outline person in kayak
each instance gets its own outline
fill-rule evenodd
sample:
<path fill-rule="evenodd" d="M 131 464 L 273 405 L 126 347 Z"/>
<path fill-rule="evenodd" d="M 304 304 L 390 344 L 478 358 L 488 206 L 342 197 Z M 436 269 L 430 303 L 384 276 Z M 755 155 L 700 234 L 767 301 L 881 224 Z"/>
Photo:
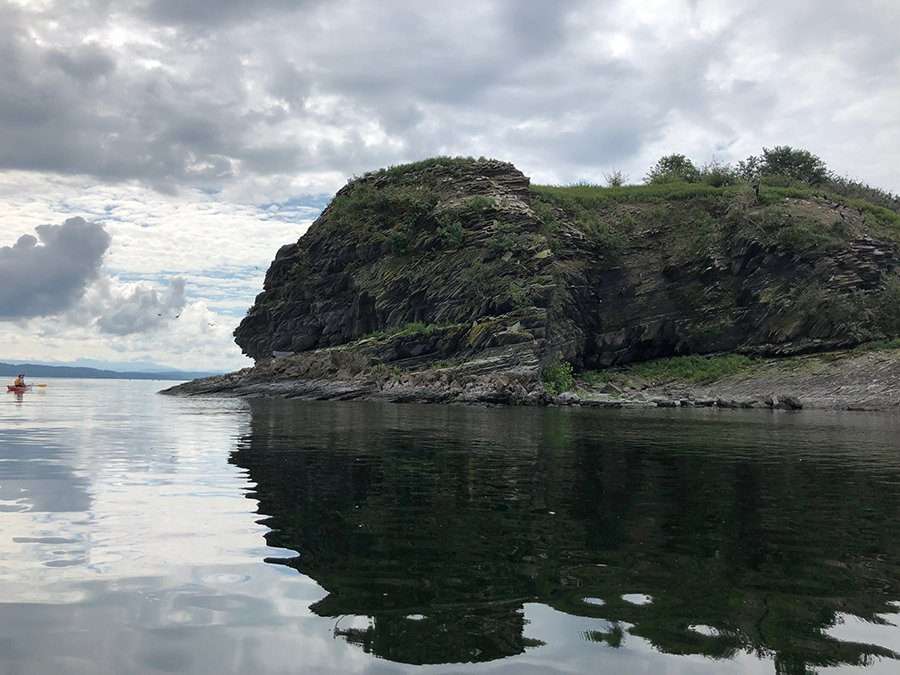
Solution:
<path fill-rule="evenodd" d="M 26 385 L 25 379 L 25 375 L 23 374 L 19 374 L 16 378 L 14 384 L 15 387 L 25 387 Z"/>

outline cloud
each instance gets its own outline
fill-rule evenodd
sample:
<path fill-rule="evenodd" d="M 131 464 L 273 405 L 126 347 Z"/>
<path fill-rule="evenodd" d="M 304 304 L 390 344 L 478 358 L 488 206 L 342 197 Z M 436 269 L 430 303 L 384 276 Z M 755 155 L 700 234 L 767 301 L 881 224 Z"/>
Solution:
<path fill-rule="evenodd" d="M 150 0 L 141 4 L 139 11 L 151 21 L 168 26 L 213 27 L 240 20 L 246 21 L 262 15 L 270 15 L 275 12 L 298 11 L 315 4 L 315 0 L 256 0 L 252 2 L 245 0 Z"/>
<path fill-rule="evenodd" d="M 185 306 L 185 280 L 180 278 L 172 279 L 166 288 L 160 289 L 144 284 L 136 284 L 124 287 L 118 286 L 109 279 L 99 279 L 86 293 L 79 312 L 80 315 L 96 316 L 96 326 L 100 332 L 112 335 L 126 335 L 151 331 L 179 318 Z"/>
<path fill-rule="evenodd" d="M 110 244 L 110 236 L 101 225 L 77 217 L 66 220 L 62 225 L 39 225 L 35 229 L 38 236 L 22 235 L 14 245 L 0 248 L 0 268 L 3 274 L 3 281 L 0 285 L 0 320 L 52 315 L 71 308 L 83 295 L 88 284 L 98 277 L 102 259 Z"/>
<path fill-rule="evenodd" d="M 415 2 L 370 3 L 285 0 L 129 0 L 49 1 L 33 5 L 0 4 L 0 128 L 0 168 L 95 176 L 106 182 L 136 180 L 170 193 L 187 186 L 265 191 L 290 181 L 325 181 L 334 190 L 345 177 L 379 166 L 441 153 L 492 155 L 513 161 L 540 180 L 600 177 L 613 163 L 638 176 L 663 152 L 681 151 L 704 163 L 716 152 L 729 161 L 778 142 L 809 146 L 838 170 L 897 190 L 895 166 L 900 159 L 900 101 L 893 85 L 900 60 L 890 38 L 900 27 L 900 11 L 890 3 L 864 0 L 848 9 L 838 2 L 796 2 L 787 11 L 740 0 L 733 3 L 651 0 L 637 9 L 625 0 L 524 3 L 513 0 L 478 0 L 434 6 Z"/>
<path fill-rule="evenodd" d="M 48 63 L 57 67 L 71 77 L 80 81 L 89 82 L 111 73 L 115 67 L 115 61 L 100 47 L 94 44 L 79 45 L 67 51 L 59 49 L 51 49 L 46 52 L 46 59 Z"/>
<path fill-rule="evenodd" d="M 89 311 L 79 300 L 81 324 L 50 325 L 35 319 L 31 348 L 14 332 L 0 334 L 0 340 L 30 354 L 122 350 L 163 361 L 196 358 L 239 359 L 227 335 L 260 288 L 260 279 L 278 246 L 297 238 L 328 197 L 351 176 L 374 168 L 438 154 L 488 155 L 512 161 L 536 182 L 598 181 L 615 168 L 637 179 L 664 153 L 682 152 L 698 162 L 738 160 L 767 146 L 788 143 L 815 151 L 836 171 L 900 192 L 900 96 L 895 85 L 900 59 L 892 39 L 900 30 L 900 5 L 886 0 L 795 2 L 785 6 L 741 0 L 554 1 L 466 0 L 450 3 L 289 0 L 43 0 L 35 2 L 0 0 L 0 234 L 0 241 L 10 243 L 31 227 L 76 215 L 101 225 L 114 238 L 98 275 L 85 281 L 94 303 Z M 151 309 L 167 301 L 173 278 L 185 279 L 187 296 L 181 318 L 155 327 Z M 25 297 L 0 289 L 0 318 L 20 318 Z M 68 295 L 41 294 L 42 313 L 60 305 L 71 319 L 79 285 Z M 45 245 L 25 238 L 14 255 L 18 259 Z"/>

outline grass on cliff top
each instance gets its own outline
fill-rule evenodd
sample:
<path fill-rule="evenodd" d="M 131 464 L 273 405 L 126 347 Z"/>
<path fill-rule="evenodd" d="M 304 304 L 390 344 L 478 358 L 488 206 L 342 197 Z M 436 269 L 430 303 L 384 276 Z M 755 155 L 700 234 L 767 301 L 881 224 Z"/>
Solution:
<path fill-rule="evenodd" d="M 567 186 L 549 185 L 532 185 L 532 191 L 539 196 L 563 206 L 575 204 L 585 207 L 591 207 L 613 202 L 653 202 L 685 199 L 726 194 L 737 194 L 742 188 L 738 186 L 719 188 L 700 183 L 668 183 L 660 184 L 607 187 L 589 184 L 579 184 Z"/>
<path fill-rule="evenodd" d="M 482 156 L 477 158 L 469 156 L 438 156 L 418 161 L 390 166 L 363 174 L 362 178 L 379 177 L 387 176 L 392 177 L 399 177 L 409 173 L 420 171 L 437 166 L 457 168 L 470 166 L 476 162 L 481 162 L 490 161 L 490 159 Z"/>
<path fill-rule="evenodd" d="M 706 384 L 750 370 L 759 363 L 758 359 L 738 354 L 723 354 L 710 356 L 691 355 L 671 357 L 636 363 L 617 368 L 585 372 L 580 375 L 580 379 L 590 386 L 599 386 L 606 382 L 624 382 L 634 377 L 657 383 L 681 381 L 696 384 Z"/>
<path fill-rule="evenodd" d="M 720 212 L 713 220 L 722 222 L 732 203 L 741 204 L 742 208 L 761 207 L 765 210 L 744 222 L 744 226 L 758 226 L 752 237 L 773 245 L 777 244 L 794 251 L 826 251 L 831 247 L 841 248 L 849 237 L 841 222 L 829 229 L 814 218 L 804 218 L 779 211 L 788 199 L 807 199 L 841 204 L 858 211 L 872 237 L 900 242 L 900 214 L 886 208 L 861 199 L 849 199 L 812 187 L 762 185 L 758 201 L 751 187 L 745 184 L 716 187 L 702 183 L 666 183 L 658 184 L 612 187 L 583 184 L 568 186 L 533 185 L 532 190 L 536 197 L 532 207 L 551 230 L 557 224 L 553 208 L 564 210 L 588 234 L 614 252 L 628 240 L 634 215 L 622 213 L 610 220 L 609 207 L 616 204 L 649 204 L 653 208 L 663 208 L 672 203 L 696 204 L 698 208 L 688 213 L 681 209 L 670 209 L 665 218 L 672 219 L 680 213 L 688 221 L 676 229 L 681 236 L 693 233 L 697 250 L 707 250 L 715 227 L 703 229 L 703 210 Z M 685 248 L 680 240 L 676 249 Z"/>
<path fill-rule="evenodd" d="M 718 187 L 703 183 L 674 182 L 670 183 L 608 187 L 593 184 L 557 185 L 531 185 L 532 191 L 540 197 L 563 208 L 572 206 L 595 207 L 610 203 L 647 203 L 733 196 L 753 191 L 747 183 Z M 804 199 L 820 197 L 857 209 L 875 218 L 879 223 L 900 226 L 900 214 L 860 198 L 849 198 L 817 188 L 801 186 L 779 186 L 762 184 L 760 191 L 760 203 L 765 204 L 777 203 L 789 198 Z"/>

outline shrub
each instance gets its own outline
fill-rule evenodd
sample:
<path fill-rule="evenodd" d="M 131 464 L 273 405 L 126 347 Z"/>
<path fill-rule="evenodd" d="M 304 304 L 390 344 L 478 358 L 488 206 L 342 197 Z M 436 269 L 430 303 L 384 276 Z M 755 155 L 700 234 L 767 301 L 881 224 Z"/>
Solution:
<path fill-rule="evenodd" d="M 619 170 L 613 170 L 612 172 L 604 174 L 604 180 L 607 187 L 622 187 L 627 183 L 628 177 Z"/>
<path fill-rule="evenodd" d="M 530 306 L 530 299 L 527 290 L 519 284 L 513 281 L 508 287 L 509 301 L 514 309 Z"/>
<path fill-rule="evenodd" d="M 476 195 L 465 200 L 463 209 L 470 213 L 475 213 L 493 208 L 495 205 L 494 199 L 490 197 L 482 195 Z"/>
<path fill-rule="evenodd" d="M 900 336 L 900 276 L 894 274 L 886 279 L 883 290 L 877 296 L 876 305 L 873 309 L 878 326 L 888 336 Z"/>
<path fill-rule="evenodd" d="M 559 224 L 556 211 L 553 204 L 541 197 L 540 193 L 536 192 L 538 198 L 533 200 L 531 206 L 535 214 L 544 226 L 545 231 L 549 233 L 553 232 L 558 228 Z"/>
<path fill-rule="evenodd" d="M 515 237 L 507 233 L 498 233 L 491 237 L 488 242 L 488 249 L 492 257 L 503 255 L 508 251 L 513 251 L 516 247 L 517 241 Z"/>
<path fill-rule="evenodd" d="M 700 181 L 700 173 L 690 159 L 680 154 L 671 154 L 660 158 L 645 178 L 645 183 L 650 184 L 681 182 L 693 183 Z"/>
<path fill-rule="evenodd" d="M 542 374 L 542 380 L 546 391 L 552 395 L 557 395 L 574 387 L 573 367 L 568 361 L 557 361 L 544 367 Z"/>
<path fill-rule="evenodd" d="M 397 231 L 395 230 L 389 235 L 389 240 L 392 252 L 396 255 L 401 256 L 408 254 L 410 247 L 410 242 L 408 234 L 406 231 L 402 230 Z"/>
<path fill-rule="evenodd" d="M 740 182 L 741 178 L 737 170 L 727 163 L 721 163 L 715 160 L 706 164 L 700 171 L 700 180 L 704 183 L 716 187 L 721 187 L 734 185 Z"/>
<path fill-rule="evenodd" d="M 464 230 L 460 221 L 454 220 L 439 227 L 437 232 L 442 248 L 457 248 L 462 245 L 464 238 Z"/>

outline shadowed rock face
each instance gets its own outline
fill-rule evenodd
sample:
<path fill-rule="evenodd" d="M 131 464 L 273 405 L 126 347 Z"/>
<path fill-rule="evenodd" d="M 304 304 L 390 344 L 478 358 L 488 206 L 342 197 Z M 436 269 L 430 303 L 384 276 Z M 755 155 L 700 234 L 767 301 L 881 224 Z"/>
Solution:
<path fill-rule="evenodd" d="M 541 223 L 530 208 L 529 180 L 511 165 L 492 161 L 433 165 L 417 171 L 364 177 L 345 186 L 301 240 L 280 249 L 266 276 L 265 289 L 234 334 L 246 354 L 257 359 L 270 357 L 273 351 L 301 351 L 344 344 L 371 333 L 416 322 L 441 325 L 471 323 L 485 317 L 501 317 L 519 309 L 511 319 L 523 325 L 517 341 L 542 340 L 549 292 L 536 293 L 526 301 L 518 296 L 542 279 L 550 285 L 550 258 L 537 255 L 548 246 Z M 503 235 L 516 240 L 511 251 L 496 245 Z M 515 341 L 514 337 L 495 340 L 499 342 Z"/>
<path fill-rule="evenodd" d="M 235 332 L 236 342 L 258 363 L 255 369 L 178 388 L 186 393 L 231 392 L 326 398 L 383 397 L 393 400 L 535 402 L 548 399 L 540 376 L 547 364 L 563 359 L 586 370 L 664 356 L 735 351 L 763 355 L 784 355 L 842 347 L 900 333 L 900 276 L 895 272 L 900 228 L 895 213 L 834 202 L 824 195 L 768 188 L 758 197 L 742 189 L 676 185 L 619 189 L 533 187 L 522 173 L 506 162 L 443 158 L 380 171 L 349 182 L 297 243 L 281 247 L 267 274 L 264 289 Z"/>

